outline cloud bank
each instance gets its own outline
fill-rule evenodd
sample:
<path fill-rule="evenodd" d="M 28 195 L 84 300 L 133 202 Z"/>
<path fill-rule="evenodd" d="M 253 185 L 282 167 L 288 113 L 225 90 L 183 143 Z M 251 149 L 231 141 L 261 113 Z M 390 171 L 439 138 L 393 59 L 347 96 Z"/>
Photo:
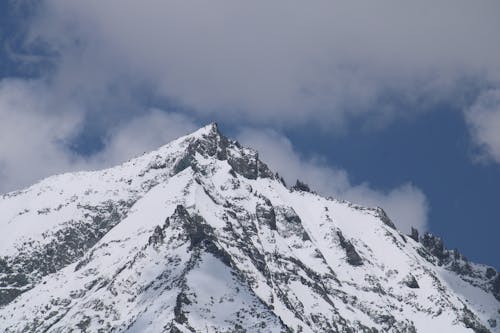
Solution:
<path fill-rule="evenodd" d="M 270 2 L 261 0 L 247 2 L 222 0 L 206 1 L 147 0 L 139 2 L 126 0 L 90 1 L 44 0 L 31 29 L 31 40 L 44 43 L 55 55 L 56 67 L 53 77 L 54 86 L 63 94 L 74 94 L 97 109 L 96 100 L 105 105 L 114 97 L 116 102 L 128 96 L 130 91 L 146 85 L 156 97 L 167 99 L 185 107 L 199 115 L 268 125 L 274 122 L 287 126 L 313 122 L 318 126 L 344 125 L 353 118 L 382 124 L 396 117 L 404 117 L 406 113 L 425 110 L 443 101 L 460 104 L 463 85 L 471 80 L 489 80 L 500 75 L 500 42 L 493 40 L 500 30 L 500 3 L 496 1 L 415 1 L 406 3 L 390 0 L 368 3 L 322 0 L 311 2 L 292 0 Z"/>
<path fill-rule="evenodd" d="M 465 115 L 471 131 L 474 141 L 478 147 L 480 155 L 479 158 L 482 160 L 494 161 L 500 164 L 500 89 L 486 91 L 480 95 L 472 106 L 466 110 Z"/>
<path fill-rule="evenodd" d="M 59 102 L 55 105 L 44 85 L 37 81 L 15 80 L 1 80 L 0 85 L 0 191 L 12 190 L 48 175 L 69 170 L 77 158 L 70 150 L 67 145 L 73 136 L 75 128 L 81 127 L 81 112 L 76 105 L 65 104 L 63 108 Z"/>
<path fill-rule="evenodd" d="M 145 110 L 142 114 L 110 127 L 106 133 L 103 150 L 86 157 L 71 150 L 71 141 L 84 130 L 84 113 L 78 106 L 67 103 L 62 108 L 59 100 L 55 105 L 51 91 L 47 91 L 47 86 L 39 81 L 15 80 L 1 80 L 0 85 L 0 193 L 17 189 L 31 184 L 49 175 L 78 170 L 90 170 L 113 166 L 146 151 L 152 150 L 176 138 L 192 131 L 198 127 L 193 120 L 181 114 L 163 112 L 155 109 Z"/>

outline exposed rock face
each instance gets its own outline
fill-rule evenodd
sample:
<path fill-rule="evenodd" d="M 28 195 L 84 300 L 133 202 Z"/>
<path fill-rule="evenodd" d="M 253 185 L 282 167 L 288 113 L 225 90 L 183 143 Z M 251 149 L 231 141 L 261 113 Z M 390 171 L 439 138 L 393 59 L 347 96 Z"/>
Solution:
<path fill-rule="evenodd" d="M 406 278 L 403 281 L 404 284 L 408 287 L 413 289 L 417 289 L 420 288 L 420 287 L 416 279 L 412 274 L 408 274 Z"/>
<path fill-rule="evenodd" d="M 60 229 L 48 230 L 41 234 L 41 240 L 30 240 L 16 245 L 16 255 L 0 257 L 0 287 L 0 306 L 9 302 L 22 293 L 28 290 L 44 276 L 55 272 L 78 259 L 93 246 L 113 227 L 126 217 L 127 211 L 136 199 L 132 196 L 128 201 L 120 200 L 116 201 L 108 200 L 97 205 L 83 205 L 77 204 L 76 208 L 81 211 L 81 221 L 71 219 L 63 222 Z M 58 210 L 62 210 L 61 205 L 68 206 L 72 203 L 65 203 L 58 206 Z M 50 210 L 46 210 L 45 216 L 49 214 Z"/>
<path fill-rule="evenodd" d="M 419 242 L 419 234 L 418 230 L 412 227 L 411 229 L 411 233 L 410 236 L 414 241 Z"/>
<path fill-rule="evenodd" d="M 345 240 L 345 239 L 340 229 L 337 233 L 341 247 L 345 249 L 346 255 L 346 259 L 349 264 L 353 266 L 359 266 L 363 264 L 363 262 L 361 256 L 359 255 L 354 247 L 350 241 Z"/>
<path fill-rule="evenodd" d="M 387 214 L 382 208 L 378 207 L 377 208 L 377 212 L 378 216 L 382 222 L 388 226 L 393 229 L 397 229 L 396 228 L 394 224 Z"/>
<path fill-rule="evenodd" d="M 443 260 L 447 258 L 447 254 L 444 251 L 444 244 L 441 238 L 433 235 L 429 233 L 425 233 L 421 240 L 421 241 L 424 247 L 428 249 L 432 255 L 433 255 L 440 260 Z"/>
<path fill-rule="evenodd" d="M 157 245 L 162 244 L 165 237 L 163 230 L 160 226 L 157 226 L 154 230 L 153 234 L 149 237 L 148 242 L 149 245 Z"/>
<path fill-rule="evenodd" d="M 230 140 L 219 132 L 217 125 L 214 123 L 211 127 L 210 131 L 203 135 L 203 140 L 193 140 L 186 150 L 186 155 L 180 160 L 175 172 L 183 171 L 185 168 L 196 164 L 195 154 L 199 154 L 205 157 L 214 157 L 222 161 L 226 160 L 235 172 L 249 179 L 257 179 L 257 177 L 268 178 L 274 178 L 274 174 L 269 169 L 266 164 L 259 160 L 258 154 L 255 150 L 241 147 L 238 142 Z"/>
<path fill-rule="evenodd" d="M 487 279 L 490 279 L 496 276 L 497 274 L 497 273 L 494 268 L 488 267 L 486 271 L 486 274 L 485 275 Z"/>
<path fill-rule="evenodd" d="M 492 291 L 494 296 L 500 301 L 500 275 L 496 275 L 498 276 L 493 280 L 492 285 Z"/>
<path fill-rule="evenodd" d="M 276 214 L 274 208 L 271 204 L 270 201 L 267 200 L 265 205 L 259 204 L 257 204 L 256 209 L 256 215 L 259 220 L 264 223 L 267 223 L 272 230 L 277 230 L 276 223 Z"/>
<path fill-rule="evenodd" d="M 260 160 L 256 152 L 224 137 L 214 124 L 115 168 L 96 172 L 68 174 L 49 178 L 27 189 L 0 197 L 0 226 L 5 236 L 0 235 L 0 332 L 213 332 L 312 333 L 335 332 L 395 333 L 402 332 L 434 332 L 437 326 L 444 332 L 499 332 L 500 276 L 493 268 L 472 263 L 457 251 L 446 249 L 442 240 L 430 234 L 410 236 L 417 242 L 407 240 L 381 208 L 364 207 L 318 196 L 300 181 L 291 189 Z"/>
<path fill-rule="evenodd" d="M 494 268 L 481 265 L 477 265 L 470 263 L 464 255 L 460 253 L 457 249 L 451 250 L 445 248 L 444 243 L 441 238 L 435 236 L 427 232 L 420 240 L 423 246 L 428 252 L 424 251 L 419 251 L 419 254 L 428 260 L 446 268 L 446 269 L 455 273 L 461 277 L 462 279 L 483 290 L 492 294 L 500 302 L 500 276 Z M 429 257 L 429 251 L 433 255 Z M 493 278 L 497 276 L 497 280 Z"/>
<path fill-rule="evenodd" d="M 301 180 L 296 180 L 296 184 L 292 187 L 292 190 L 307 192 L 311 192 L 309 185 L 300 181 Z"/>

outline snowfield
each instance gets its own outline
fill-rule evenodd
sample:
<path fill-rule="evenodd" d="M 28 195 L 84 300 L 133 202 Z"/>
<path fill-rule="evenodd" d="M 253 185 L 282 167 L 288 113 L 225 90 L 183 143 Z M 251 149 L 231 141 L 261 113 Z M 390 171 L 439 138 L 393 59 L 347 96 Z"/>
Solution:
<path fill-rule="evenodd" d="M 191 134 L 116 167 L 102 171 L 73 173 L 50 177 L 24 190 L 2 195 L 0 201 L 0 332 L 304 332 L 482 332 L 500 332 L 500 274 L 490 267 L 468 262 L 459 252 L 447 250 L 439 238 L 429 234 L 410 237 L 398 231 L 382 209 L 362 207 L 348 202 L 324 198 L 298 186 L 290 188 L 260 160 L 256 152 L 226 138 L 211 124 Z"/>

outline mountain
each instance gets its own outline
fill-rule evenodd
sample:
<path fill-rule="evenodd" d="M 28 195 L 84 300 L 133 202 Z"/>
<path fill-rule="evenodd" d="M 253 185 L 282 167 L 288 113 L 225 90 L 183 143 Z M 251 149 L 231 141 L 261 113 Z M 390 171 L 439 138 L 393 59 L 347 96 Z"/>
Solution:
<path fill-rule="evenodd" d="M 256 151 L 246 148 L 222 135 L 214 123 L 193 133 L 116 167 L 101 171 L 71 173 L 50 177 L 26 189 L 2 195 L 0 202 L 0 332 L 292 332 L 500 332 L 500 275 L 493 267 L 471 263 L 459 251 L 446 249 L 441 239 L 430 234 L 419 236 L 415 229 L 410 236 L 400 232 L 382 209 L 365 207 L 317 195 L 301 182 L 290 188 L 260 160 Z"/>

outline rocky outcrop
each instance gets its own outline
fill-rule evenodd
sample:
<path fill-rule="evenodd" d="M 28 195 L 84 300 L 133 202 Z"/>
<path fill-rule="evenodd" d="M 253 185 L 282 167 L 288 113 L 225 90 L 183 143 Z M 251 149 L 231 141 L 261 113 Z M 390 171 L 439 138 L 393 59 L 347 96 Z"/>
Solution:
<path fill-rule="evenodd" d="M 448 255 L 445 251 L 443 240 L 439 237 L 433 235 L 429 233 L 426 233 L 421 239 L 422 244 L 430 253 L 441 261 L 447 258 L 449 256 Z"/>
<path fill-rule="evenodd" d="M 127 212 L 133 201 L 120 201 L 116 202 L 109 200 L 98 206 L 82 205 L 76 206 L 84 212 L 84 221 L 70 220 L 57 230 L 45 232 L 43 237 L 51 240 L 46 242 L 34 241 L 19 244 L 17 255 L 0 258 L 0 302 L 0 306 L 7 304 L 23 293 L 30 289 L 40 281 L 42 277 L 55 272 L 64 267 L 78 260 L 112 228 L 116 225 L 126 216 Z"/>
<path fill-rule="evenodd" d="M 345 239 L 341 231 L 339 230 L 338 229 L 337 234 L 341 247 L 345 249 L 346 255 L 346 260 L 350 265 L 355 266 L 359 266 L 363 265 L 363 261 L 361 257 L 356 250 L 353 244 L 349 241 Z"/>
<path fill-rule="evenodd" d="M 148 242 L 149 245 L 157 245 L 155 246 L 162 244 L 165 237 L 164 232 L 162 227 L 158 226 L 156 227 L 155 228 L 153 234 L 149 237 Z"/>
<path fill-rule="evenodd" d="M 496 278 L 492 281 L 492 289 L 493 295 L 494 295 L 496 299 L 500 301 L 500 274 L 498 274 Z"/>
<path fill-rule="evenodd" d="M 403 281 L 403 282 L 407 287 L 412 289 L 416 289 L 420 288 L 420 287 L 414 275 L 410 274 L 408 274 Z"/>
<path fill-rule="evenodd" d="M 295 184 L 291 189 L 296 191 L 311 192 L 309 185 L 297 179 Z"/>
<path fill-rule="evenodd" d="M 260 160 L 258 154 L 255 150 L 248 148 L 244 148 L 236 141 L 231 140 L 221 134 L 216 123 L 210 124 L 210 131 L 199 138 L 193 139 L 189 144 L 184 154 L 176 163 L 173 172 L 175 174 L 191 166 L 195 169 L 199 167 L 196 160 L 195 155 L 198 154 L 205 157 L 214 157 L 219 160 L 226 161 L 232 168 L 235 172 L 248 179 L 267 178 L 274 178 L 273 172 L 269 169 L 267 165 Z"/>
<path fill-rule="evenodd" d="M 500 293 L 500 278 L 495 269 L 469 262 L 459 251 L 446 249 L 441 238 L 426 233 L 420 240 L 416 231 L 410 235 L 418 244 L 397 230 L 383 209 L 365 207 L 316 195 L 301 181 L 289 191 L 279 176 L 270 172 L 255 152 L 221 135 L 216 125 L 212 125 L 116 168 L 88 174 L 68 175 L 56 186 L 58 177 L 34 186 L 31 198 L 22 191 L 0 199 L 13 200 L 18 196 L 34 207 L 41 201 L 54 203 L 54 207 L 37 206 L 32 215 L 22 206 L 20 211 L 0 211 L 0 226 L 6 228 L 30 216 L 38 228 L 48 227 L 37 240 L 28 232 L 12 251 L 0 258 L 0 332 L 64 332 L 72 329 L 89 332 L 233 332 L 278 333 L 303 332 L 426 333 L 436 319 L 444 331 L 499 332 L 495 299 Z M 468 297 L 450 286 L 467 286 L 467 292 L 487 297 L 490 307 L 479 304 L 476 297 Z M 60 213 L 58 206 L 74 202 L 71 210 Z M 64 195 L 65 191 L 75 191 L 73 183 L 86 184 L 84 189 Z M 39 249 L 42 257 L 32 256 L 41 262 L 27 260 Z M 72 216 L 74 224 L 64 224 L 66 216 Z M 102 204 L 111 198 L 113 210 Z"/>
<path fill-rule="evenodd" d="M 414 241 L 419 242 L 419 234 L 418 230 L 413 227 L 411 227 L 411 234 L 409 235 Z"/>
<path fill-rule="evenodd" d="M 385 211 L 382 208 L 378 207 L 376 209 L 376 213 L 377 217 L 379 217 L 384 224 L 393 229 L 396 230 L 396 227 Z"/>
<path fill-rule="evenodd" d="M 277 230 L 276 221 L 276 214 L 274 208 L 268 200 L 265 204 L 257 204 L 256 209 L 256 215 L 258 220 L 262 223 L 266 223 L 271 229 L 272 230 Z"/>

